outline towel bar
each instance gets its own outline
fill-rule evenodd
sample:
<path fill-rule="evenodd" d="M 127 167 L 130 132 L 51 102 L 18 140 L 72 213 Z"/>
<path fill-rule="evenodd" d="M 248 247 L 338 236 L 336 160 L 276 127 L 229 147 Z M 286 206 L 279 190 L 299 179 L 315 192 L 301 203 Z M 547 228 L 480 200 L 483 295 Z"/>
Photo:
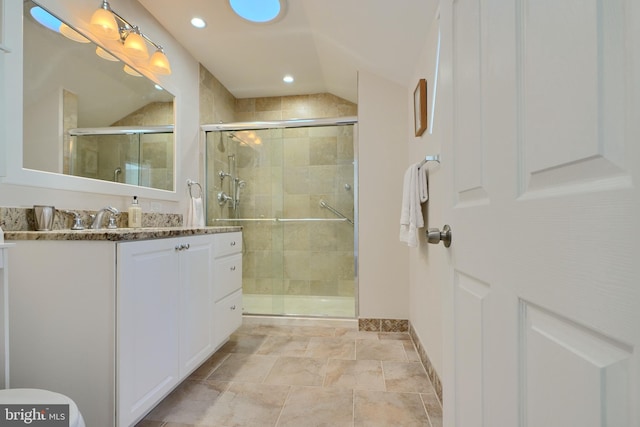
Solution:
<path fill-rule="evenodd" d="M 418 165 L 419 168 L 423 166 L 425 164 L 430 161 L 434 161 L 438 163 L 440 163 L 440 155 L 438 154 L 434 155 L 427 155 Z"/>

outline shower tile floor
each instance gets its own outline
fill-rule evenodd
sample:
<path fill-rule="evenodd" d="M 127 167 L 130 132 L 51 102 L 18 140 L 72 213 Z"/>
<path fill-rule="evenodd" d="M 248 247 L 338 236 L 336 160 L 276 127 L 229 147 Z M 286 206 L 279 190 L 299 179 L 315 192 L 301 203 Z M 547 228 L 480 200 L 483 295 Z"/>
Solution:
<path fill-rule="evenodd" d="M 355 297 L 327 296 L 283 295 L 243 294 L 243 312 L 249 314 L 257 314 L 274 315 L 283 314 L 297 316 L 311 316 L 328 317 L 351 318 L 355 318 Z"/>
<path fill-rule="evenodd" d="M 411 426 L 442 427 L 442 411 L 434 390 L 422 366 L 408 334 L 396 333 L 358 332 L 356 321 L 339 321 L 308 319 L 272 319 L 249 316 L 244 318 L 243 325 L 228 342 L 155 408 L 136 427 L 253 426 L 305 426 Z"/>

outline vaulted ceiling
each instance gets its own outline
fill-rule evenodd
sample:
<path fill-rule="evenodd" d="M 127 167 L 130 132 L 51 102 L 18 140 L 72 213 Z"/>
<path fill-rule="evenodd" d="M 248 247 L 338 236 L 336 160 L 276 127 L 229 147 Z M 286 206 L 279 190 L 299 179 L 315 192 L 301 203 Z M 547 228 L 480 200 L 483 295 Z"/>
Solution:
<path fill-rule="evenodd" d="M 353 102 L 357 102 L 357 71 L 364 70 L 404 85 L 415 70 L 416 62 L 435 12 L 435 0 L 285 0 L 285 15 L 274 22 L 263 24 L 250 23 L 235 15 L 227 0 L 138 0 L 167 30 L 237 98 L 292 95 L 328 92 Z M 208 23 L 205 29 L 195 29 L 189 22 L 194 15 L 202 18 Z M 294 84 L 286 84 L 281 80 L 286 73 L 295 77 Z"/>

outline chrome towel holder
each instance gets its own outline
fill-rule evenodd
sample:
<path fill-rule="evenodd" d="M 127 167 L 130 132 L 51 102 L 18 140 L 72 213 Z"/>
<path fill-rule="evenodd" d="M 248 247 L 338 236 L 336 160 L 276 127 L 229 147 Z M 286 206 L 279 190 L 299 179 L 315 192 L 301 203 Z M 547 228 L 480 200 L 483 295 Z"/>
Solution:
<path fill-rule="evenodd" d="M 440 161 L 440 155 L 438 154 L 434 154 L 436 155 L 428 155 L 418 164 L 418 168 L 422 167 L 424 165 L 428 162 L 433 161 L 438 163 L 439 165 Z"/>
<path fill-rule="evenodd" d="M 189 194 L 191 198 L 195 198 L 198 198 L 203 196 L 203 190 L 201 184 L 197 182 L 190 179 L 188 179 L 187 182 Z M 197 186 L 199 190 L 199 195 L 196 197 L 193 196 L 192 190 L 193 186 Z"/>

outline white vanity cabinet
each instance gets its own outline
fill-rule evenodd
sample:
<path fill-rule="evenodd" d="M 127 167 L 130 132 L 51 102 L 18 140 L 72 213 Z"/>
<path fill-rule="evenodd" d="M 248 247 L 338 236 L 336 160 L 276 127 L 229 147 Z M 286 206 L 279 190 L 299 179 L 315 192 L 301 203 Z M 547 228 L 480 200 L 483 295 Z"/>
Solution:
<path fill-rule="evenodd" d="M 28 387 L 49 389 L 69 396 L 76 402 L 88 425 L 125 427 L 133 425 L 214 352 L 241 323 L 241 253 L 234 249 L 230 253 L 218 249 L 236 240 L 241 248 L 241 233 L 218 233 L 158 239 L 114 242 L 104 241 L 17 241 L 12 250 L 12 265 L 10 270 L 11 373 L 12 387 Z M 226 306 L 221 303 L 233 295 L 238 303 L 232 314 L 216 312 Z M 216 269 L 229 268 L 231 275 Z M 234 258 L 234 267 L 225 263 Z"/>
<path fill-rule="evenodd" d="M 215 307 L 214 311 L 215 317 L 214 321 L 216 342 L 219 343 L 227 339 L 231 333 L 241 325 L 242 319 L 242 233 L 228 233 L 219 236 L 215 243 L 214 254 L 214 282 L 221 285 L 215 287 L 214 292 Z"/>
<path fill-rule="evenodd" d="M 117 340 L 118 364 L 117 369 L 119 426 L 129 425 L 141 417 L 185 377 L 202 363 L 214 350 L 214 308 L 212 298 L 215 288 L 226 286 L 224 282 L 214 280 L 214 243 L 225 237 L 221 234 L 122 243 L 118 243 L 117 310 Z"/>

